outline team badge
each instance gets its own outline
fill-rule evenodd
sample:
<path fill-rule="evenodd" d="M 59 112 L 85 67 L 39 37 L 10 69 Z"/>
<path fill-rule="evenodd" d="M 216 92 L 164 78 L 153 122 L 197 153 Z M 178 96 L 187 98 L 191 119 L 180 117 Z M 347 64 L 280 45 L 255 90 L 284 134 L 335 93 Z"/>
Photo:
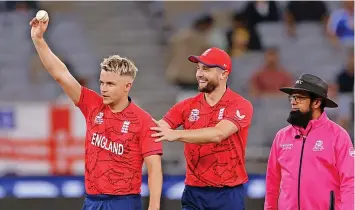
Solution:
<path fill-rule="evenodd" d="M 197 109 L 193 109 L 193 111 L 192 109 L 189 117 L 188 120 L 191 122 L 197 121 L 199 118 L 199 110 Z"/>
<path fill-rule="evenodd" d="M 103 116 L 104 116 L 103 112 L 99 112 L 97 116 L 96 116 L 94 121 L 96 125 L 97 124 L 102 124 L 103 122 Z"/>

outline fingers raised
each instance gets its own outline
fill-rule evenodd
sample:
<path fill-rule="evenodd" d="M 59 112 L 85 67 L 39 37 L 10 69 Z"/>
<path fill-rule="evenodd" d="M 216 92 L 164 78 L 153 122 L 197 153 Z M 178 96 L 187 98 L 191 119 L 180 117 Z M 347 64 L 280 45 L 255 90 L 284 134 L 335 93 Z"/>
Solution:
<path fill-rule="evenodd" d="M 154 140 L 156 142 L 160 142 L 165 140 L 162 136 L 161 138 Z"/>
<path fill-rule="evenodd" d="M 161 133 L 155 133 L 150 135 L 152 136 L 150 137 L 158 137 L 165 136 Z"/>
<path fill-rule="evenodd" d="M 150 130 L 161 132 L 163 129 L 164 128 L 158 127 L 151 127 Z"/>
<path fill-rule="evenodd" d="M 29 25 L 34 26 L 39 25 L 44 26 L 42 25 L 47 25 L 49 22 L 49 18 L 45 21 L 39 21 L 35 18 L 34 18 L 30 21 Z"/>
<path fill-rule="evenodd" d="M 31 25 L 31 26 L 35 24 L 38 24 L 38 20 L 35 18 L 34 18 L 30 21 L 29 25 Z"/>

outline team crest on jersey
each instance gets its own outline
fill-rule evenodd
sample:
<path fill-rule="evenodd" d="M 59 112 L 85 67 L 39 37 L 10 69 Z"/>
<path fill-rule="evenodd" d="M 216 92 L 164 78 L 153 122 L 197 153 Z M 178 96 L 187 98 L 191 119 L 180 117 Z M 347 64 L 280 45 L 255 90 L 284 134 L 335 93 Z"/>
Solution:
<path fill-rule="evenodd" d="M 103 116 L 104 116 L 103 112 L 99 112 L 97 116 L 96 116 L 94 121 L 96 125 L 97 124 L 102 124 L 103 122 Z"/>
<path fill-rule="evenodd" d="M 317 140 L 313 148 L 313 151 L 321 151 L 325 148 L 323 146 L 323 141 L 321 140 Z"/>
<path fill-rule="evenodd" d="M 128 120 L 124 121 L 121 129 L 121 133 L 128 133 L 129 125 L 130 125 L 130 121 L 126 121 Z"/>
<path fill-rule="evenodd" d="M 189 117 L 188 120 L 191 122 L 197 121 L 199 118 L 199 110 L 197 109 L 193 109 L 193 111 L 192 109 Z"/>

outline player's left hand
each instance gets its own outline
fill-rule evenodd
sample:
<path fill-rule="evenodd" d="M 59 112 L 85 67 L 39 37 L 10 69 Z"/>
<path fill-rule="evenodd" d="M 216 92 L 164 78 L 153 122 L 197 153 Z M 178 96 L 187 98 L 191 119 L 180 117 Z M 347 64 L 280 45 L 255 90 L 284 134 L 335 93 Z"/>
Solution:
<path fill-rule="evenodd" d="M 159 138 L 155 140 L 155 142 L 168 141 L 174 141 L 178 140 L 178 133 L 176 131 L 169 128 L 165 126 L 163 126 L 157 123 L 157 127 L 151 127 L 150 129 L 157 132 L 157 133 L 152 134 L 151 137 L 157 137 Z"/>

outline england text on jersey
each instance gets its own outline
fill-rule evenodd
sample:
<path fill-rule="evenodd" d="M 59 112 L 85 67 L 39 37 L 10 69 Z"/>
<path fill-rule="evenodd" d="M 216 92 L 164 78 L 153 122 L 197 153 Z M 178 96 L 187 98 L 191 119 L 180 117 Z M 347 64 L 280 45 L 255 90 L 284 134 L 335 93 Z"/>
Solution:
<path fill-rule="evenodd" d="M 110 151 L 115 154 L 120 155 L 122 155 L 124 150 L 124 146 L 121 144 L 114 142 L 113 142 L 104 136 L 102 135 L 96 134 L 98 133 L 93 133 L 91 143 L 93 145 L 104 149 Z"/>

